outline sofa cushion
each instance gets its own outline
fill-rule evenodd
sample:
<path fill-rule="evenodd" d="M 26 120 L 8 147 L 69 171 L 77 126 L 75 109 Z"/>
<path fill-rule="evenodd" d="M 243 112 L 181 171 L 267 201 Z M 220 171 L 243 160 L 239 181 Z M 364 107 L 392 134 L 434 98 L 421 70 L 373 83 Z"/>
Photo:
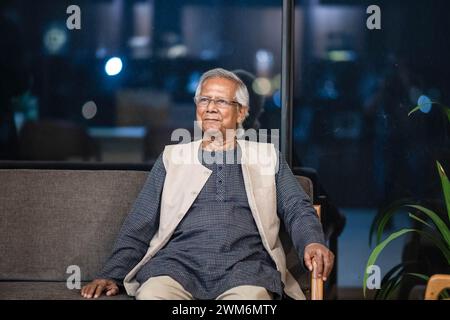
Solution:
<path fill-rule="evenodd" d="M 70 290 L 66 287 L 66 282 L 20 282 L 0 281 L 0 300 L 80 300 L 84 299 L 80 294 L 80 290 L 76 289 Z M 103 295 L 97 299 L 101 300 L 128 300 L 133 298 L 127 295 L 123 289 L 122 289 L 118 295 L 110 297 Z"/>
<path fill-rule="evenodd" d="M 0 262 L 0 281 L 4 280 L 65 281 L 69 275 L 66 271 L 68 266 L 75 265 L 80 267 L 82 280 L 91 280 L 100 271 L 111 251 L 120 227 L 144 183 L 148 173 L 144 171 L 122 171 L 106 170 L 102 171 L 78 170 L 42 170 L 20 169 L 2 169 L 0 173 L 0 249 L 2 255 Z"/>

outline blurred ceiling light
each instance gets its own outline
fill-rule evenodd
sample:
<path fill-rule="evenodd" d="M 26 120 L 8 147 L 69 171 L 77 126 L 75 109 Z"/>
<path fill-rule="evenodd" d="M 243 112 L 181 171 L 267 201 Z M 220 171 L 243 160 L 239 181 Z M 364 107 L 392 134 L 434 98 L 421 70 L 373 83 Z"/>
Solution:
<path fill-rule="evenodd" d="M 118 74 L 122 71 L 123 65 L 122 61 L 121 59 L 117 57 L 113 57 L 108 60 L 105 65 L 105 72 L 110 76 L 114 76 Z"/>
<path fill-rule="evenodd" d="M 185 45 L 177 44 L 179 45 L 175 45 L 169 48 L 167 52 L 167 57 L 170 59 L 174 59 L 188 55 L 187 54 L 187 48 Z"/>
<path fill-rule="evenodd" d="M 418 98 L 418 102 L 417 103 L 419 107 L 421 112 L 425 113 L 429 113 L 432 107 L 432 103 L 431 99 L 427 96 L 426 95 L 422 95 Z"/>
<path fill-rule="evenodd" d="M 329 60 L 336 62 L 354 61 L 356 58 L 356 54 L 354 51 L 346 50 L 330 50 L 327 55 Z"/>
<path fill-rule="evenodd" d="M 273 60 L 273 54 L 268 51 L 264 49 L 261 49 L 256 52 L 256 59 L 258 63 L 260 63 L 267 64 L 272 62 Z"/>
<path fill-rule="evenodd" d="M 145 47 L 149 45 L 150 43 L 150 38 L 147 36 L 135 36 L 131 38 L 130 38 L 128 42 L 128 45 L 131 47 Z"/>
<path fill-rule="evenodd" d="M 89 120 L 90 119 L 94 118 L 97 112 L 97 107 L 94 101 L 89 101 L 85 103 L 82 108 L 82 114 L 84 118 Z"/>
<path fill-rule="evenodd" d="M 134 37 L 129 38 L 128 45 L 131 49 L 130 56 L 134 59 L 146 59 L 150 57 L 151 55 L 151 44 L 150 37 L 146 36 L 134 36 Z"/>
<path fill-rule="evenodd" d="M 258 94 L 263 95 L 268 95 L 270 94 L 272 90 L 272 86 L 270 80 L 266 78 L 261 77 L 254 79 L 252 86 L 253 90 Z"/>
<path fill-rule="evenodd" d="M 270 51 L 263 49 L 259 49 L 256 53 L 255 57 L 256 61 L 256 69 L 258 74 L 266 74 L 270 73 L 271 67 L 272 69 L 274 59 L 273 55 Z"/>
<path fill-rule="evenodd" d="M 51 54 L 58 54 L 63 48 L 67 41 L 67 37 L 66 32 L 63 28 L 52 26 L 45 32 L 43 42 L 44 40 L 44 45 L 47 51 Z"/>

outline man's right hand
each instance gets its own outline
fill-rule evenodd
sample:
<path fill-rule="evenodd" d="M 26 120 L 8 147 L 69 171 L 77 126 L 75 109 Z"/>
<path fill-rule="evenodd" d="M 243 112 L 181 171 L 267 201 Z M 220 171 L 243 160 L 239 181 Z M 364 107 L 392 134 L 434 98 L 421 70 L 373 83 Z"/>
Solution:
<path fill-rule="evenodd" d="M 96 279 L 81 288 L 81 296 L 88 299 L 93 298 L 97 298 L 101 296 L 104 291 L 107 296 L 112 296 L 117 295 L 119 291 L 119 287 L 117 285 L 115 281 L 107 279 Z"/>

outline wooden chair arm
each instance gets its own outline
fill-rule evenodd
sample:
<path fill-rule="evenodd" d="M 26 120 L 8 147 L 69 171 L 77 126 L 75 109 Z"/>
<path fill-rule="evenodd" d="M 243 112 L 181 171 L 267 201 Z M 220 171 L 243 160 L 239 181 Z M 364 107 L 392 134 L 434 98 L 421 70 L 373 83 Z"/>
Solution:
<path fill-rule="evenodd" d="M 450 275 L 442 274 L 436 274 L 429 278 L 426 288 L 425 296 L 425 300 L 438 300 L 439 296 L 439 295 L 444 289 L 449 288 L 450 288 Z"/>

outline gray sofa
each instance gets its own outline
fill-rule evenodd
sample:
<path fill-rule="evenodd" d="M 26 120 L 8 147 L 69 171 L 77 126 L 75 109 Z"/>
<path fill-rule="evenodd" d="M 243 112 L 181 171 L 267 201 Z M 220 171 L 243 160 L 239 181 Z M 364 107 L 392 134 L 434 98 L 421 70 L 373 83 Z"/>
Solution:
<path fill-rule="evenodd" d="M 128 213 L 147 177 L 150 167 L 114 169 L 103 166 L 78 165 L 70 169 L 70 165 L 27 163 L 4 164 L 0 164 L 0 299 L 82 299 L 77 289 L 69 290 L 65 283 L 72 274 L 66 272 L 70 265 L 80 266 L 82 283 L 92 280 L 100 270 L 111 252 L 116 236 L 125 217 Z M 311 180 L 300 179 L 304 188 L 311 196 L 312 190 Z M 130 299 L 122 289 L 121 294 L 114 297 L 104 297 L 101 299 Z M 288 260 L 290 266 L 294 268 L 298 261 L 291 253 Z"/>

